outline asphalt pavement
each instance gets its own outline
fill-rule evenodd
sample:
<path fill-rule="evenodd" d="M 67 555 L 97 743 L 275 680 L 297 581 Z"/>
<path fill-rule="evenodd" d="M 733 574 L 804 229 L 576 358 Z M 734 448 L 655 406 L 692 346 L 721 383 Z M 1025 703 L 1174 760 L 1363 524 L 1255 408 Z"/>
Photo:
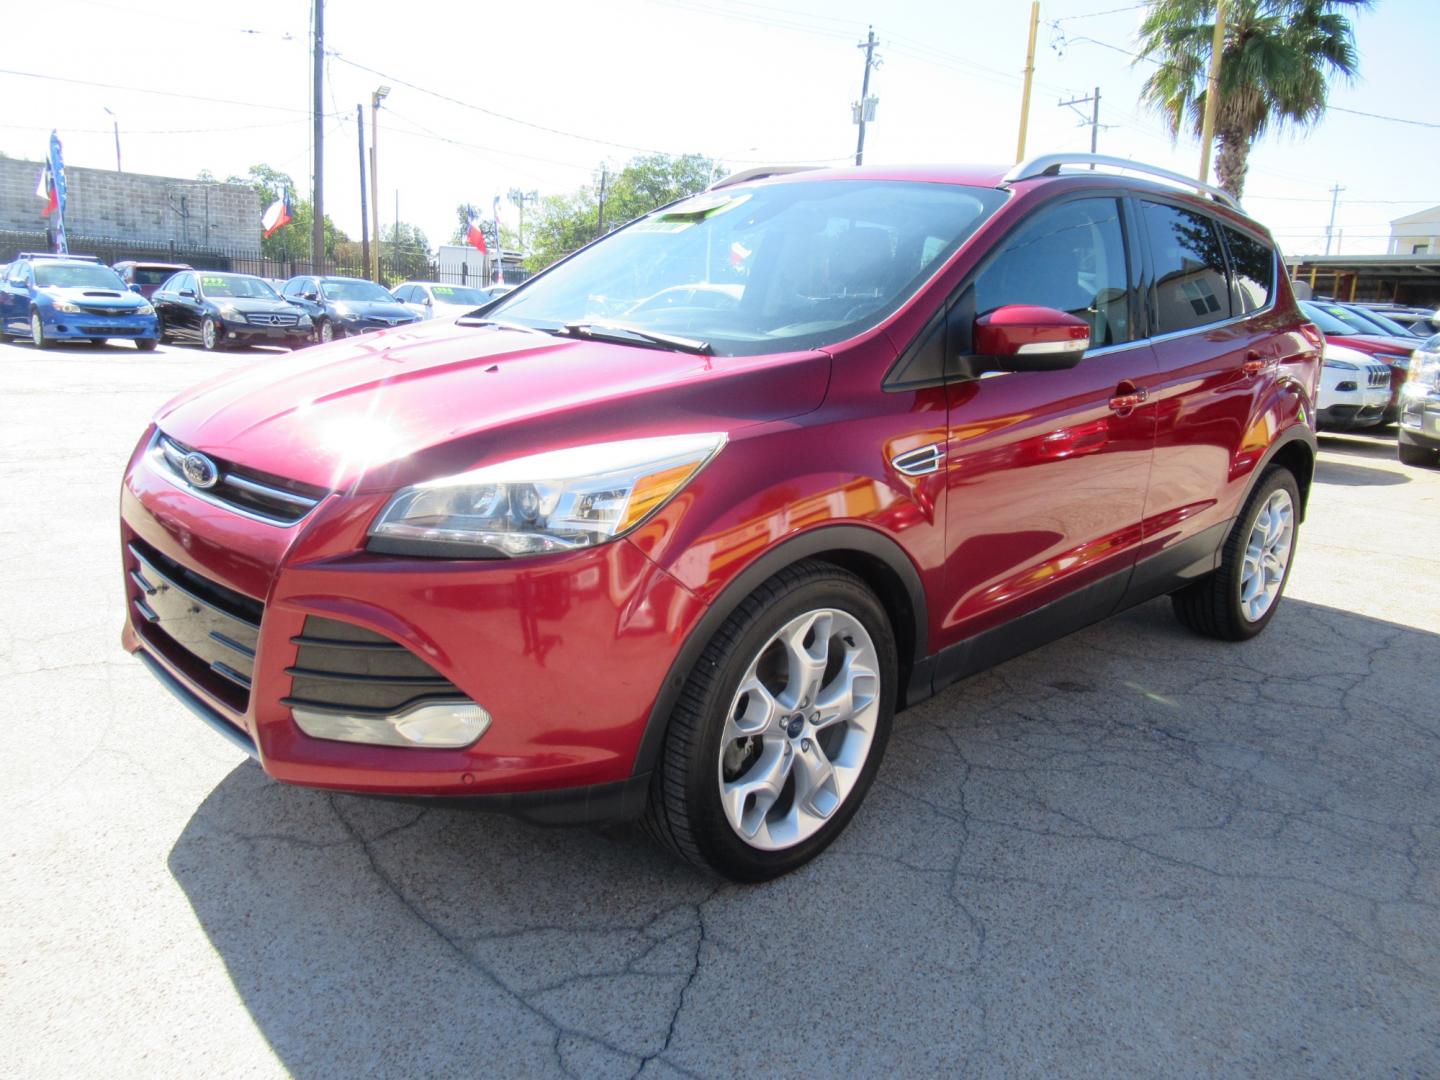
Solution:
<path fill-rule="evenodd" d="M 284 351 L 209 355 L 195 349 L 0 346 L 0 474 L 8 509 L 0 529 L 0 911 L 0 1076 L 818 1076 L 1437 1076 L 1440 1065 L 1440 471 L 1401 466 L 1384 436 L 1327 437 L 1287 596 L 1266 634 L 1241 646 L 1190 637 L 1157 601 L 977 677 L 901 716 L 875 789 L 843 838 L 803 871 L 760 888 L 717 884 L 654 850 L 635 829 L 545 830 L 500 817 L 281 787 L 191 716 L 119 644 L 123 604 L 115 511 L 122 465 L 151 412 L 172 393 L 222 370 L 294 362 Z"/>

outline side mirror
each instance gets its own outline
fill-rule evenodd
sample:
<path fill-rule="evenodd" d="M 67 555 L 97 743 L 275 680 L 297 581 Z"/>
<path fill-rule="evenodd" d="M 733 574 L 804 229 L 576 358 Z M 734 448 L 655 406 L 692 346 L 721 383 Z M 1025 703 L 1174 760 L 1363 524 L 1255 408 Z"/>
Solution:
<path fill-rule="evenodd" d="M 312 302 L 316 302 L 318 299 L 318 293 L 313 291 L 309 292 L 305 292 L 301 294 L 301 299 Z"/>
<path fill-rule="evenodd" d="M 426 296 L 423 302 L 425 307 L 433 307 L 433 302 L 432 297 Z"/>
<path fill-rule="evenodd" d="M 138 294 L 142 294 L 142 289 L 140 284 L 131 282 L 128 287 L 130 291 Z"/>
<path fill-rule="evenodd" d="M 180 297 L 193 298 L 197 295 L 193 289 L 181 289 L 178 294 Z"/>
<path fill-rule="evenodd" d="M 1056 309 L 1032 305 L 1006 305 L 978 317 L 975 321 L 973 338 L 974 349 L 985 370 L 1014 372 L 1056 370 L 1074 367 L 1089 346 L 1091 326 L 1084 320 Z"/>

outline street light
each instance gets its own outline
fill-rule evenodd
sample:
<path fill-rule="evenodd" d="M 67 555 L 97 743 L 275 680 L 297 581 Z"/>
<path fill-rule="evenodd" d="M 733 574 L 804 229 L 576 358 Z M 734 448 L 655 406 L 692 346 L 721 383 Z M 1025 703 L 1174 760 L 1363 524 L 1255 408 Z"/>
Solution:
<path fill-rule="evenodd" d="M 107 114 L 112 116 L 114 134 L 116 157 L 116 167 L 117 173 L 121 171 L 121 163 L 120 140 L 118 130 L 118 119 L 111 109 L 107 107 L 102 107 Z"/>
<path fill-rule="evenodd" d="M 378 111 L 383 100 L 387 97 L 391 90 L 389 86 L 381 85 L 372 94 L 372 137 L 370 151 L 370 164 L 372 231 L 374 242 L 371 258 L 371 277 L 375 282 L 380 283 L 379 263 L 381 240 L 378 212 Z"/>

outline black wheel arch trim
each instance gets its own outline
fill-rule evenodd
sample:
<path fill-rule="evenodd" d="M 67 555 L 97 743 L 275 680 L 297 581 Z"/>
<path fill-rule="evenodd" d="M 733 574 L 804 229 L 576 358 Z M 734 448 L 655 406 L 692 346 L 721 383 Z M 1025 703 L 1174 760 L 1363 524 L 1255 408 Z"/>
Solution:
<path fill-rule="evenodd" d="M 651 707 L 632 768 L 632 775 L 651 772 L 659 758 L 670 716 L 693 667 L 718 628 L 757 587 L 784 568 L 807 558 L 829 556 L 842 567 L 844 555 L 858 555 L 880 561 L 903 585 L 911 625 L 894 629 L 901 648 L 901 689 L 914 682 L 905 673 L 929 669 L 924 663 L 928 647 L 928 610 L 920 574 L 903 548 L 886 534 L 868 526 L 821 525 L 777 544 L 751 562 L 725 586 L 691 631 L 671 665 Z M 895 598 L 879 597 L 889 612 Z M 906 695 L 897 700 L 897 711 L 906 704 Z"/>
<path fill-rule="evenodd" d="M 1304 521 L 1313 479 L 1313 473 L 1318 454 L 1318 442 L 1315 432 L 1307 423 L 1297 422 L 1288 427 L 1278 435 L 1252 470 L 1247 482 L 1245 492 L 1238 506 L 1244 507 L 1264 473 L 1285 448 L 1297 442 L 1304 443 L 1309 455 L 1309 472 L 1304 475 L 1297 475 L 1296 480 L 1301 493 L 1300 521 Z"/>

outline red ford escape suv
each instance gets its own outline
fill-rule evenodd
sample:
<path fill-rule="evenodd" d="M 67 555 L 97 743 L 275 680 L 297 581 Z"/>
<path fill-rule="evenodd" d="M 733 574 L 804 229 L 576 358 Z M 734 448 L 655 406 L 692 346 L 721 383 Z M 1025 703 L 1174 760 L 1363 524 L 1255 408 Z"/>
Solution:
<path fill-rule="evenodd" d="M 639 817 L 680 856 L 733 879 L 762 880 L 798 867 L 830 844 L 856 812 L 879 767 L 895 714 L 969 674 L 1163 593 L 1189 628 L 1231 642 L 1258 634 L 1274 615 L 1291 563 L 1316 455 L 1312 424 L 1322 336 L 1299 312 L 1269 235 L 1221 193 L 1128 161 L 1054 155 L 1010 169 L 878 168 L 740 174 L 617 230 L 467 318 L 424 322 L 312 350 L 295 363 L 243 371 L 181 395 L 159 411 L 127 466 L 120 509 L 128 618 L 123 640 L 182 701 L 282 782 L 390 795 L 471 797 L 476 804 L 551 822 Z M 1091 160 L 1170 182 L 1064 168 Z M 645 303 L 668 289 L 695 302 Z"/>

